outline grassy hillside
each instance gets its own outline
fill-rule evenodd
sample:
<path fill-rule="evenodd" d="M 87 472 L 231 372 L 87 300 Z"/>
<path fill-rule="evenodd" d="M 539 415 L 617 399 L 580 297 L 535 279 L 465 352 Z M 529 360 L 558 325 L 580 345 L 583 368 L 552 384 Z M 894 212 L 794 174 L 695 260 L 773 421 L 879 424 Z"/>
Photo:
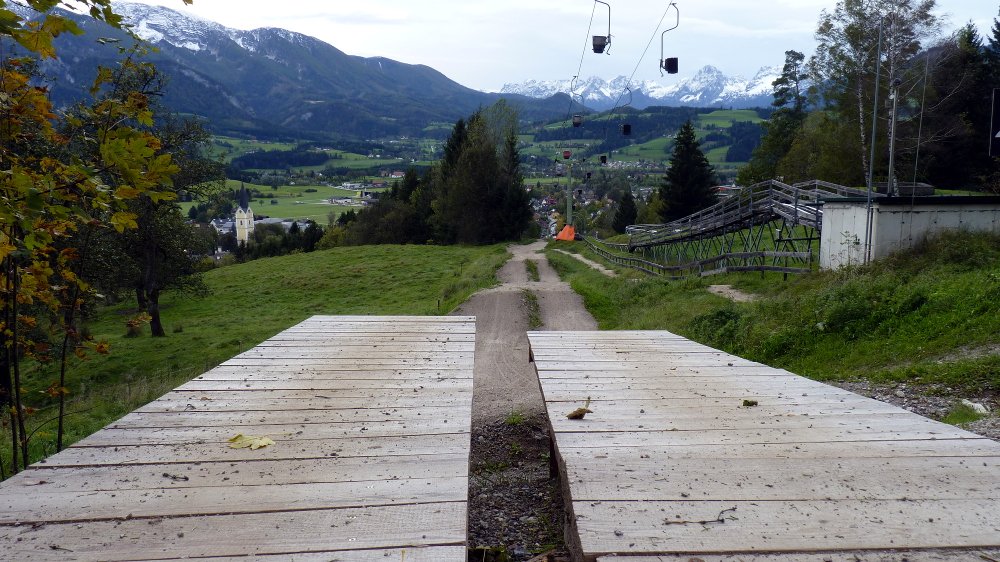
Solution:
<path fill-rule="evenodd" d="M 477 247 L 376 246 L 346 248 L 260 260 L 207 272 L 204 278 L 212 294 L 201 296 L 171 292 L 161 299 L 167 338 L 125 338 L 125 321 L 136 313 L 132 305 L 101 309 L 85 328 L 98 339 L 111 342 L 111 354 L 72 366 L 67 386 L 70 391 L 68 444 L 75 441 L 236 354 L 315 314 L 362 314 L 435 315 L 448 313 L 477 289 L 494 284 L 496 269 L 508 258 L 503 246 Z M 54 453 L 54 423 L 38 425 L 54 416 L 54 404 L 40 392 L 58 377 L 53 367 L 26 368 L 26 403 L 39 410 L 30 420 L 29 430 L 36 429 L 31 448 L 33 460 Z M 9 434 L 0 434 L 0 455 L 9 466 Z"/>
<path fill-rule="evenodd" d="M 955 233 L 930 241 L 920 248 L 862 267 L 781 279 L 781 275 L 732 275 L 678 282 L 642 277 L 608 279 L 567 257 L 551 251 L 548 258 L 581 295 L 602 329 L 666 329 L 723 350 L 820 380 L 848 380 L 862 378 L 878 382 L 903 382 L 924 386 L 928 392 L 954 391 L 969 396 L 1000 395 L 1000 284 L 1000 237 L 979 234 Z M 760 297 L 753 303 L 735 303 L 707 292 L 706 285 L 727 283 Z"/>

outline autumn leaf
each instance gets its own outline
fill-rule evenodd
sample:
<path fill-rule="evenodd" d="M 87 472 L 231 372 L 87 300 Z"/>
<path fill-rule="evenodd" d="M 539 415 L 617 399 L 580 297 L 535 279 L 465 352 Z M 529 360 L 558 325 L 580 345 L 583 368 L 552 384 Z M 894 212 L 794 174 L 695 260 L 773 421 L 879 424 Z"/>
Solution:
<path fill-rule="evenodd" d="M 586 401 L 584 406 L 576 409 L 568 414 L 567 413 L 567 418 L 573 420 L 583 419 L 587 413 L 593 413 L 593 411 L 588 408 L 591 401 L 589 396 Z"/>
<path fill-rule="evenodd" d="M 273 440 L 266 436 L 256 436 L 239 434 L 227 440 L 230 444 L 229 447 L 234 449 L 247 448 L 254 450 L 275 444 Z"/>

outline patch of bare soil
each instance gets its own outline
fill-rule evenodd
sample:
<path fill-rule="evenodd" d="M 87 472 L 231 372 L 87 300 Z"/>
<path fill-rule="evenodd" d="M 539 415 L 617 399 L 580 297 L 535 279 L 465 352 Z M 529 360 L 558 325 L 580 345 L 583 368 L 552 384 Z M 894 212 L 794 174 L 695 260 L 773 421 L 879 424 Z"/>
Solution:
<path fill-rule="evenodd" d="M 562 547 L 564 522 L 563 504 L 558 479 L 550 473 L 550 440 L 546 416 L 525 417 L 513 415 L 506 419 L 482 425 L 473 429 L 470 470 L 469 524 L 470 548 L 497 559 L 525 560 L 543 553 L 555 551 Z"/>
<path fill-rule="evenodd" d="M 735 302 L 750 302 L 756 299 L 755 295 L 745 292 L 735 288 L 730 285 L 710 285 L 707 289 L 709 292 L 729 299 Z"/>

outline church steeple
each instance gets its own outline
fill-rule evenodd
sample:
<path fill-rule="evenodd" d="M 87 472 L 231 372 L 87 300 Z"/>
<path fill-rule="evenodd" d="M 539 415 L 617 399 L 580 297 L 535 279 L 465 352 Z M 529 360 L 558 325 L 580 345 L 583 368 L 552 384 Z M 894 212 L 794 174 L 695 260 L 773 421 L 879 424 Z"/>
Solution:
<path fill-rule="evenodd" d="M 245 186 L 241 181 L 241 187 L 237 194 L 238 206 L 245 211 L 249 210 L 250 199 L 250 195 Z"/>
<path fill-rule="evenodd" d="M 237 194 L 237 198 L 238 206 L 235 212 L 235 223 L 236 237 L 238 242 L 249 242 L 250 235 L 254 229 L 254 216 L 250 206 L 250 194 L 241 181 L 241 187 Z"/>

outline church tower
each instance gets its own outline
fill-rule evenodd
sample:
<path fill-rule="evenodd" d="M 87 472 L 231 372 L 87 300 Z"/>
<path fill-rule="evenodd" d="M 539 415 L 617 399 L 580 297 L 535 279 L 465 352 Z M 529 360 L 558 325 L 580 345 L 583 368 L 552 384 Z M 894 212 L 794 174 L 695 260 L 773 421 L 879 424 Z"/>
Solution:
<path fill-rule="evenodd" d="M 250 196 L 244 185 L 241 182 L 241 187 L 237 195 L 238 206 L 235 212 L 235 226 L 237 242 L 248 242 L 251 234 L 254 229 L 254 216 L 250 206 Z"/>

